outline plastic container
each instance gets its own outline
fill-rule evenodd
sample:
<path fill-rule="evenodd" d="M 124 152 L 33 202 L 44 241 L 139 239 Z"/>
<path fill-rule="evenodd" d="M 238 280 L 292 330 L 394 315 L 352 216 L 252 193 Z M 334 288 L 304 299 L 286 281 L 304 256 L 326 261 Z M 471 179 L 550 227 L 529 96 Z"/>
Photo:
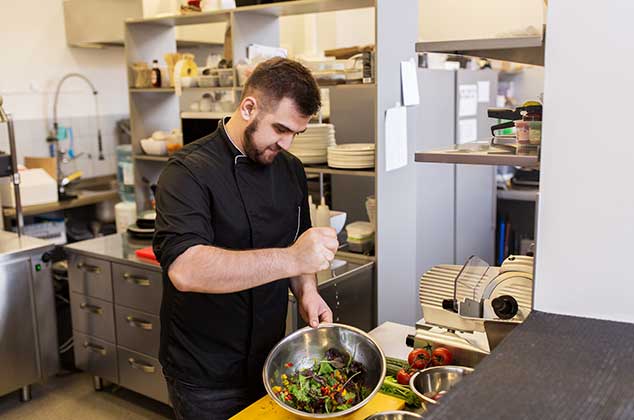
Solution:
<path fill-rule="evenodd" d="M 517 143 L 521 145 L 525 145 L 529 144 L 529 123 L 526 121 L 515 121 Z"/>
<path fill-rule="evenodd" d="M 117 163 L 117 180 L 119 187 L 119 193 L 122 201 L 131 202 L 135 202 L 134 179 L 134 169 L 132 157 L 132 145 L 120 145 L 116 147 Z"/>
<path fill-rule="evenodd" d="M 219 85 L 219 76 L 216 74 L 212 75 L 203 75 L 199 76 L 199 86 L 202 87 L 218 87 Z"/>
<path fill-rule="evenodd" d="M 542 129 L 542 121 L 528 121 L 529 139 L 529 143 L 532 145 L 541 145 Z"/>
<path fill-rule="evenodd" d="M 115 213 L 116 227 L 117 233 L 125 233 L 128 226 L 135 223 L 137 218 L 137 210 L 135 202 L 123 201 L 115 205 Z"/>
<path fill-rule="evenodd" d="M 219 78 L 219 85 L 222 87 L 232 87 L 234 84 L 234 72 L 233 68 L 229 69 L 219 69 L 217 70 Z"/>

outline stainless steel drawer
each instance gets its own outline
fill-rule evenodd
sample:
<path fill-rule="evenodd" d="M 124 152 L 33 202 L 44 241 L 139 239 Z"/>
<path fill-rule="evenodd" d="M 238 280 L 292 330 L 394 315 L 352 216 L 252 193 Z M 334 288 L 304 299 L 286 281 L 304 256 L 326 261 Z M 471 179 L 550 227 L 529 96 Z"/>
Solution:
<path fill-rule="evenodd" d="M 115 341 L 115 328 L 113 304 L 103 300 L 86 296 L 78 293 L 73 292 L 70 294 L 71 304 L 71 312 L 73 329 L 82 333 L 114 343 Z"/>
<path fill-rule="evenodd" d="M 169 404 L 167 386 L 162 372 L 162 368 L 158 360 L 120 347 L 118 347 L 119 366 L 120 380 L 119 384 L 124 387 L 132 390 L 167 404 Z"/>
<path fill-rule="evenodd" d="M 112 294 L 111 265 L 109 261 L 102 260 L 71 253 L 68 259 L 68 270 L 70 286 L 71 290 L 82 294 L 112 302 Z"/>
<path fill-rule="evenodd" d="M 117 334 L 117 344 L 138 352 L 146 354 L 154 357 L 158 357 L 160 340 L 160 323 L 158 317 L 117 305 L 116 304 L 115 311 Z"/>
<path fill-rule="evenodd" d="M 111 344 L 99 339 L 74 331 L 74 348 L 75 364 L 78 368 L 107 380 L 111 382 L 118 383 L 117 354 L 115 345 Z"/>
<path fill-rule="evenodd" d="M 140 310 L 152 314 L 158 315 L 160 311 L 161 300 L 162 296 L 162 275 L 160 271 L 147 270 L 123 264 L 118 264 L 114 263 L 112 268 L 113 272 L 113 280 L 115 299 L 115 303 L 121 305 Z"/>

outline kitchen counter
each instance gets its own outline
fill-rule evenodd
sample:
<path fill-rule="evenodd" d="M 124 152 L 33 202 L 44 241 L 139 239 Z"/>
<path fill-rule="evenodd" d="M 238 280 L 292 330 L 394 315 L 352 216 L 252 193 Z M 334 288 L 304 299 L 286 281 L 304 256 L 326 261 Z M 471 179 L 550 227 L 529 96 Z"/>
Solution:
<path fill-rule="evenodd" d="M 123 262 L 143 268 L 160 271 L 160 265 L 156 261 L 140 258 L 136 256 L 135 251 L 139 249 L 151 246 L 151 241 L 143 240 L 135 240 L 129 237 L 126 233 L 115 234 L 70 244 L 65 246 L 65 250 L 90 257 L 104 259 L 113 262 Z"/>
<path fill-rule="evenodd" d="M 497 348 L 477 366 L 475 372 L 467 377 L 442 399 L 442 403 L 429 409 L 426 420 L 438 420 L 467 418 L 472 419 L 544 419 L 548 418 L 567 419 L 634 419 L 634 324 L 598 320 L 533 311 L 525 322 L 513 330 Z"/>
<path fill-rule="evenodd" d="M 116 185 L 115 176 L 107 176 L 91 178 L 80 181 L 75 185 L 67 187 L 69 193 L 78 196 L 73 199 L 29 206 L 23 206 L 23 215 L 27 216 L 91 205 L 106 201 L 112 200 L 119 201 L 119 193 Z M 4 208 L 2 211 L 4 217 L 15 217 L 16 212 L 14 208 Z"/>
<path fill-rule="evenodd" d="M 135 251 L 152 245 L 150 240 L 135 240 L 124 233 L 122 234 L 115 234 L 79 242 L 65 246 L 66 250 L 87 256 L 103 259 L 113 262 L 123 262 L 143 268 L 148 268 L 160 271 L 161 269 L 158 262 L 151 260 L 137 257 Z M 331 270 L 325 270 L 317 274 L 318 283 L 320 286 L 325 285 L 340 278 L 344 275 L 348 275 L 367 267 L 367 264 L 372 264 L 372 261 L 366 260 L 362 254 L 357 259 L 347 253 L 342 255 L 336 255 L 341 258 L 346 264 Z"/>

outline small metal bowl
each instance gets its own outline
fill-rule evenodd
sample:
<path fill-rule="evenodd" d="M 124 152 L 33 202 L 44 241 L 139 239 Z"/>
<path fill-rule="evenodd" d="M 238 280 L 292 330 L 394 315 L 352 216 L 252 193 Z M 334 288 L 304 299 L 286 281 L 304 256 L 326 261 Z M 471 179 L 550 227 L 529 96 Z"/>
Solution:
<path fill-rule="evenodd" d="M 429 368 L 416 373 L 411 377 L 409 385 L 411 389 L 420 399 L 429 404 L 438 404 L 438 401 L 431 398 L 431 394 L 438 393 L 442 391 L 448 391 L 465 376 L 473 372 L 473 368 L 460 366 L 438 366 Z"/>
<path fill-rule="evenodd" d="M 399 410 L 397 411 L 389 411 L 377 413 L 366 418 L 365 420 L 418 420 L 424 418 L 420 415 L 415 413 L 404 411 Z"/>
<path fill-rule="evenodd" d="M 279 342 L 271 351 L 266 359 L 263 371 L 263 382 L 268 395 L 279 405 L 290 413 L 307 418 L 333 418 L 347 415 L 357 410 L 370 401 L 379 390 L 385 378 L 386 370 L 385 356 L 378 345 L 371 336 L 359 329 L 347 325 L 322 323 L 318 328 L 306 327 L 292 333 Z M 290 374 L 296 371 L 311 368 L 315 360 L 323 358 L 326 351 L 331 348 L 335 348 L 349 353 L 355 361 L 362 363 L 366 369 L 365 384 L 371 391 L 365 399 L 349 409 L 332 413 L 316 414 L 304 412 L 291 407 L 279 400 L 272 390 L 273 386 L 282 385 L 280 375 L 284 373 Z M 290 362 L 293 367 L 285 367 Z"/>

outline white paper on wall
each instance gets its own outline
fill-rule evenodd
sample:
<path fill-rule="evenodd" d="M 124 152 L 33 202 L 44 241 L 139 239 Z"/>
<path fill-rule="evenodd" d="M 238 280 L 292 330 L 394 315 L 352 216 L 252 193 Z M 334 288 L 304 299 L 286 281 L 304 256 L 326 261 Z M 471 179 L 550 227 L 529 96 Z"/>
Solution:
<path fill-rule="evenodd" d="M 401 168 L 407 165 L 408 161 L 407 140 L 407 108 L 403 106 L 390 108 L 386 111 L 385 130 L 385 159 L 386 171 L 390 171 Z"/>
<path fill-rule="evenodd" d="M 479 81 L 477 82 L 478 94 L 478 102 L 481 103 L 489 103 L 490 101 L 490 82 L 488 81 Z"/>
<path fill-rule="evenodd" d="M 459 108 L 458 117 L 464 117 L 475 116 L 477 113 L 477 102 L 478 88 L 476 84 L 466 84 L 462 85 L 459 85 L 458 100 L 459 104 Z"/>
<path fill-rule="evenodd" d="M 401 62 L 401 80 L 403 104 L 407 106 L 419 105 L 420 101 L 416 69 L 416 64 L 413 58 L 409 60 Z"/>
<path fill-rule="evenodd" d="M 458 137 L 458 143 L 461 144 L 477 141 L 477 119 L 473 118 L 467 119 L 459 120 L 458 127 L 459 134 Z"/>

